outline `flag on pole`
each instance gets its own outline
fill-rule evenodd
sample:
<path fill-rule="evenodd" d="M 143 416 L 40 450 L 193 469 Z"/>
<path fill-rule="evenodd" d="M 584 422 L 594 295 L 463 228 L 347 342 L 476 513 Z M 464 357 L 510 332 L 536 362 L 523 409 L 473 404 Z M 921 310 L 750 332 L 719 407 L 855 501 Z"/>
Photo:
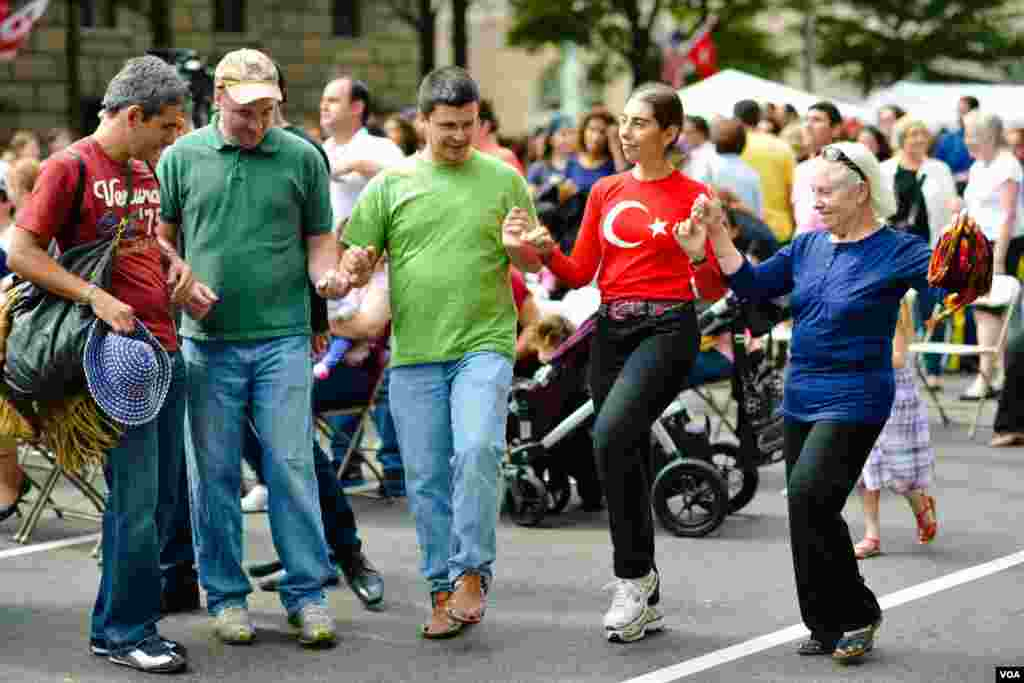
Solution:
<path fill-rule="evenodd" d="M 681 88 L 685 83 L 686 77 L 695 72 L 699 78 L 705 78 L 717 72 L 717 52 L 711 35 L 718 22 L 717 17 L 712 15 L 706 20 L 689 40 L 684 41 L 681 33 L 677 31 L 671 34 L 668 45 L 663 52 L 662 80 L 676 88 Z"/>
<path fill-rule="evenodd" d="M 8 61 L 13 60 L 19 48 L 23 45 L 36 21 L 44 15 L 48 4 L 48 0 L 31 0 L 25 3 L 15 10 L 11 6 L 9 0 L 0 0 L 0 61 Z"/>

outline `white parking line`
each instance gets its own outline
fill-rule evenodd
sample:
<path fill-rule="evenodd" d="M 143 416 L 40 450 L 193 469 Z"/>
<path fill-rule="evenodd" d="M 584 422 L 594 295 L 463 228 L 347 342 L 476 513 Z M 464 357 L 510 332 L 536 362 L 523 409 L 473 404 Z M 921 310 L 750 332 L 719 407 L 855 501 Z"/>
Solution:
<path fill-rule="evenodd" d="M 736 660 L 791 642 L 807 635 L 808 631 L 801 623 L 766 635 L 630 679 L 623 683 L 670 683 Z M 983 564 L 967 568 L 887 595 L 878 600 L 884 611 L 994 574 L 1024 563 L 1024 550 Z"/>
<path fill-rule="evenodd" d="M 0 559 L 4 559 L 21 556 L 83 544 L 97 541 L 101 536 L 100 532 L 86 535 L 55 541 L 31 545 L 0 551 Z"/>

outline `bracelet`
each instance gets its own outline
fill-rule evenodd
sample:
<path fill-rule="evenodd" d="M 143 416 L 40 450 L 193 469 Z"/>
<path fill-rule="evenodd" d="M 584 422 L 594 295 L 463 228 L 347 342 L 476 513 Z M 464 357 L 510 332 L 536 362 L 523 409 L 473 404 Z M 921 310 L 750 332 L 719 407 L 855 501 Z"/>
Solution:
<path fill-rule="evenodd" d="M 95 283 L 91 283 L 87 289 L 84 299 L 82 302 L 85 305 L 91 305 L 97 286 Z"/>
<path fill-rule="evenodd" d="M 701 265 L 707 261 L 707 255 L 705 251 L 704 256 L 699 259 L 691 259 L 691 265 L 694 267 Z"/>

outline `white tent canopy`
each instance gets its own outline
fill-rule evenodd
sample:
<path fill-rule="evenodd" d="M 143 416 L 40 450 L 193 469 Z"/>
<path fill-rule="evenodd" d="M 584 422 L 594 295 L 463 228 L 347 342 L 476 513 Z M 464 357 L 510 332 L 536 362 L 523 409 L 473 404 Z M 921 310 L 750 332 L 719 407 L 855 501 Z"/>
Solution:
<path fill-rule="evenodd" d="M 710 118 L 717 116 L 732 117 L 734 104 L 741 99 L 750 99 L 760 102 L 770 102 L 782 105 L 790 104 L 802 115 L 816 102 L 826 100 L 833 102 L 844 117 L 870 121 L 874 119 L 873 111 L 862 106 L 828 97 L 807 92 L 736 70 L 728 69 L 679 90 L 686 114 L 700 115 Z"/>
<path fill-rule="evenodd" d="M 983 110 L 998 114 L 1007 126 L 1024 124 L 1024 85 L 1000 85 L 969 83 L 926 83 L 907 81 L 899 81 L 891 86 L 873 92 L 867 103 L 871 110 L 876 112 L 882 106 L 896 104 L 916 118 L 923 120 L 934 130 L 957 127 L 957 103 L 961 97 L 971 95 L 978 99 Z"/>

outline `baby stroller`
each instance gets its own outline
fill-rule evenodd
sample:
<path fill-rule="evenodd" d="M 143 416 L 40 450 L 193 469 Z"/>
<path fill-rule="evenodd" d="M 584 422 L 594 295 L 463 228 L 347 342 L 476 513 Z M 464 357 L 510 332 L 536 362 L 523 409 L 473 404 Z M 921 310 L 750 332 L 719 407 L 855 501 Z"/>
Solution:
<path fill-rule="evenodd" d="M 743 508 L 753 499 L 759 484 L 758 468 L 781 461 L 783 457 L 783 417 L 781 412 L 783 377 L 768 354 L 761 350 L 747 351 L 746 332 L 760 337 L 786 316 L 785 309 L 773 304 L 754 305 L 741 301 L 731 292 L 700 315 L 699 323 L 703 335 L 715 335 L 727 330 L 733 334 L 732 396 L 737 406 L 736 434 L 739 444 L 723 441 L 708 443 L 706 424 L 697 430 L 680 404 L 669 407 L 661 421 L 675 443 L 686 444 L 685 452 L 688 456 L 706 461 L 718 468 L 727 483 L 730 514 Z M 676 462 L 669 460 L 662 462 L 655 479 L 652 501 L 661 523 L 671 531 L 675 523 L 672 513 Z"/>
<path fill-rule="evenodd" d="M 550 362 L 531 379 L 515 383 L 510 393 L 508 432 L 508 455 L 503 471 L 506 487 L 505 506 L 519 525 L 531 527 L 539 525 L 546 515 L 562 512 L 571 496 L 570 476 L 575 478 L 585 505 L 597 484 L 590 432 L 594 417 L 594 407 L 586 388 L 585 376 L 589 353 L 589 338 L 596 324 L 596 317 L 590 317 L 557 349 Z M 673 497 L 685 499 L 675 512 L 675 531 L 680 535 L 697 537 L 707 535 L 720 525 L 728 511 L 728 494 L 725 480 L 719 470 L 704 460 L 688 457 L 692 439 L 685 434 L 686 443 L 677 442 L 660 419 L 652 426 L 651 443 L 652 471 L 654 462 L 673 461 Z"/>

